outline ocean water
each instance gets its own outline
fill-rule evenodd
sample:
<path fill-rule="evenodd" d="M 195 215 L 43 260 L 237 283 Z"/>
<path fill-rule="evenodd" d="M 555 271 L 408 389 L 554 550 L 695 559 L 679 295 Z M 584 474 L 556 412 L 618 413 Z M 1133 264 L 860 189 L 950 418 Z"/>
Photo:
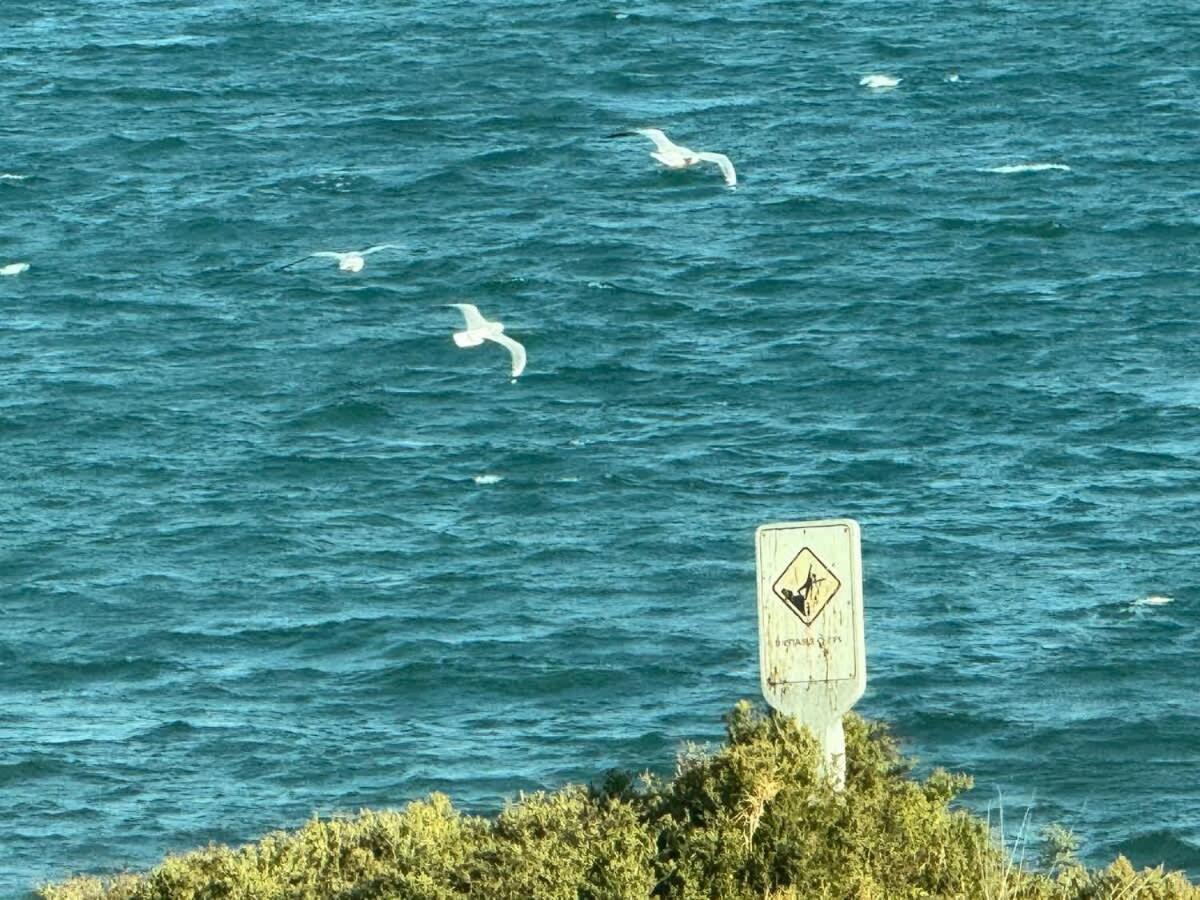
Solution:
<path fill-rule="evenodd" d="M 0 264 L 28 260 L 31 269 L 0 282 L 0 896 L 19 896 L 40 880 L 153 865 L 166 852 L 247 840 L 318 814 L 398 805 L 440 789 L 469 811 L 492 812 L 517 792 L 587 780 L 613 766 L 669 771 L 681 742 L 719 740 L 722 712 L 758 691 L 752 529 L 764 521 L 849 515 L 862 523 L 869 681 L 859 712 L 889 721 L 921 762 L 973 773 L 972 807 L 1072 828 L 1095 864 L 1119 854 L 1200 874 L 1200 638 L 1200 321 L 1199 8 L 1193 4 L 981 2 L 668 3 L 88 1 L 69 4 L 8 0 L 0 40 Z M 645 125 L 733 159 L 741 182 L 727 190 L 714 167 L 666 172 L 649 157 L 650 142 L 606 135 Z M 528 346 L 529 369 L 511 384 L 502 348 L 458 349 L 449 338 L 469 301 Z M 352 275 L 306 253 L 398 243 Z M 869 73 L 901 78 L 892 91 L 860 86 Z"/>

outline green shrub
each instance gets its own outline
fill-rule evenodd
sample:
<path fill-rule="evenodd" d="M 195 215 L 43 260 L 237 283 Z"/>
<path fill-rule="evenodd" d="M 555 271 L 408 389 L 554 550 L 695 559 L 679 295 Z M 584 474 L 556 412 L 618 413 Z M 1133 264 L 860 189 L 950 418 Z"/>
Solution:
<path fill-rule="evenodd" d="M 846 718 L 847 772 L 845 790 L 837 793 L 821 778 L 817 743 L 785 717 L 765 715 L 743 702 L 726 717 L 727 743 L 711 754 L 690 746 L 680 754 L 671 780 L 613 772 L 593 790 L 575 786 L 520 798 L 493 819 L 463 816 L 437 793 L 400 811 L 364 812 L 356 817 L 310 821 L 293 833 L 274 833 L 239 849 L 217 846 L 166 859 L 147 874 L 76 878 L 37 889 L 42 900 L 380 900 L 455 900 L 467 897 L 506 900 L 913 900 L 924 898 L 988 900 L 1200 900 L 1200 891 L 1181 876 L 1154 869 L 1135 871 L 1123 857 L 1101 871 L 1090 872 L 1075 859 L 1075 839 L 1061 828 L 1047 830 L 1039 872 L 1017 866 L 983 820 L 950 805 L 971 780 L 939 770 L 917 781 L 884 728 L 851 715 Z"/>

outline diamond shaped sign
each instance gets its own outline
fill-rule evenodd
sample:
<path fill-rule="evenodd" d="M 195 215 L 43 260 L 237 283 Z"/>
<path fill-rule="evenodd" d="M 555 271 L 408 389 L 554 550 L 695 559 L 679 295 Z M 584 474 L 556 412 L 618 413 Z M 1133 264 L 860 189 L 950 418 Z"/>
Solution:
<path fill-rule="evenodd" d="M 807 626 L 812 624 L 841 587 L 840 581 L 809 547 L 804 547 L 793 559 L 772 586 L 772 592 L 784 602 Z"/>

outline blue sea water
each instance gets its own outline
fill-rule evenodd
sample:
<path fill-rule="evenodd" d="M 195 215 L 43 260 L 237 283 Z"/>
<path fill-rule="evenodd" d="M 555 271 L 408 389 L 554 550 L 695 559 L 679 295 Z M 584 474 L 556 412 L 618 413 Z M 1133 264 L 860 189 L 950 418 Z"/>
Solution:
<path fill-rule="evenodd" d="M 517 792 L 587 780 L 610 767 L 669 769 L 681 742 L 719 740 L 722 712 L 758 691 L 752 531 L 761 521 L 851 515 L 863 525 L 869 683 L 858 711 L 889 721 L 921 762 L 973 773 L 972 807 L 1072 828 L 1095 864 L 1119 854 L 1200 874 L 1200 638 L 1199 192 L 1200 8 L 1192 4 L 983 2 L 665 3 L 91 0 L 69 4 L 8 0 L 0 43 L 0 263 L 32 263 L 0 284 L 0 891 L 17 897 L 41 880 L 153 865 L 163 854 L 214 841 L 239 843 L 318 814 L 399 805 L 439 789 L 470 811 L 493 811 Z M 727 190 L 714 167 L 665 172 L 648 157 L 649 141 L 605 136 L 644 125 L 733 158 L 741 183 Z M 512 384 L 501 347 L 456 348 L 457 301 L 472 302 L 528 346 L 529 369 Z M 325 259 L 277 269 L 312 251 L 400 243 L 349 275 Z M 902 78 L 893 91 L 859 86 L 873 72 Z"/>

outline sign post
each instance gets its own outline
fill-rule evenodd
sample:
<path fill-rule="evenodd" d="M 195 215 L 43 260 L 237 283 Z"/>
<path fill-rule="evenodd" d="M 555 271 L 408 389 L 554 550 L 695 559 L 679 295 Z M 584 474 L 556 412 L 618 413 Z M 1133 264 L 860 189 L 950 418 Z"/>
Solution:
<path fill-rule="evenodd" d="M 757 595 L 760 645 L 760 675 L 763 694 L 770 706 L 807 726 L 819 741 L 825 754 L 826 771 L 840 791 L 845 781 L 845 746 L 842 717 L 864 693 L 866 680 L 860 537 L 858 523 L 849 519 L 764 524 L 756 530 Z"/>

